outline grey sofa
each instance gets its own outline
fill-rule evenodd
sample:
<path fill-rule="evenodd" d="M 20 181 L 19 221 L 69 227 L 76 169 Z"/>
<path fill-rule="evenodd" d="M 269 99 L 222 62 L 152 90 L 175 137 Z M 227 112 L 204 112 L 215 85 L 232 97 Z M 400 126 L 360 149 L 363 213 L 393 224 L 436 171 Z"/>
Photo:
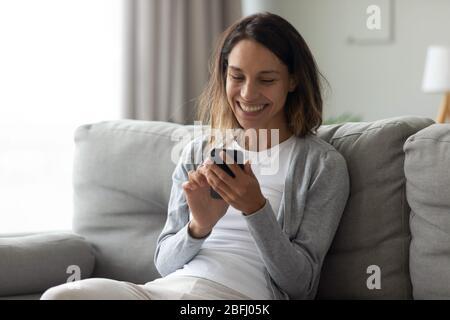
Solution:
<path fill-rule="evenodd" d="M 351 193 L 335 238 L 324 262 L 317 299 L 450 299 L 450 124 L 436 124 L 430 119 L 406 116 L 367 123 L 350 123 L 322 126 L 317 135 L 335 146 L 347 160 L 351 181 Z M 171 175 L 182 147 L 193 136 L 193 127 L 170 123 L 129 120 L 120 120 L 84 125 L 76 129 L 73 179 L 74 193 L 73 231 L 23 235 L 0 235 L 0 298 L 5 299 L 36 299 L 49 287 L 66 282 L 72 274 L 70 266 L 77 266 L 80 278 L 103 277 L 139 283 L 144 283 L 159 277 L 153 262 L 156 240 L 165 221 L 171 185 Z"/>

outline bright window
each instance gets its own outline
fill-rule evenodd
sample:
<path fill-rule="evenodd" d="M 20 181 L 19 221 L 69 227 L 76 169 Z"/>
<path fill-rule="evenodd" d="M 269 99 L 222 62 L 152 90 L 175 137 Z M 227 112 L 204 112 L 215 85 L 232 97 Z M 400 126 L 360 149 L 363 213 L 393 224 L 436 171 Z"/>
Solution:
<path fill-rule="evenodd" d="M 72 174 L 74 143 L 73 134 L 76 127 L 86 123 L 119 118 L 122 98 L 122 48 L 123 0 L 0 0 L 0 233 L 70 229 L 72 217 Z"/>

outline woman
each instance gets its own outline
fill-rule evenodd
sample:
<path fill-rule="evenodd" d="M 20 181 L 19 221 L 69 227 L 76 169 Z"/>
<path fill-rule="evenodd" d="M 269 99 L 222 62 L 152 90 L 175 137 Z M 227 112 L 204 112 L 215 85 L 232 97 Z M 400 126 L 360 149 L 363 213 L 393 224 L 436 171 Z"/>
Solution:
<path fill-rule="evenodd" d="M 248 139 L 225 140 L 221 147 L 240 150 L 249 158 L 242 169 L 235 163 L 228 164 L 235 178 L 228 175 L 209 159 L 200 164 L 191 160 L 201 158 L 218 144 L 214 137 L 196 138 L 187 145 L 173 174 L 173 182 L 166 223 L 157 242 L 155 265 L 163 277 L 143 285 L 104 279 L 88 279 L 80 282 L 81 290 L 67 290 L 65 285 L 50 289 L 43 298 L 164 299 L 313 299 L 316 293 L 322 264 L 338 226 L 349 192 L 349 180 L 345 160 L 332 146 L 315 136 L 315 130 L 321 125 L 322 103 L 319 75 L 314 59 L 304 40 L 294 27 L 277 15 L 264 13 L 247 17 L 237 22 L 226 30 L 216 50 L 210 81 L 200 100 L 199 118 L 221 132 L 227 129 L 240 129 Z M 223 199 L 212 199 L 210 192 L 212 187 Z M 263 169 L 274 165 L 274 157 L 277 165 L 265 175 Z M 233 162 L 221 154 L 226 163 Z M 268 151 L 276 156 L 267 157 Z"/>

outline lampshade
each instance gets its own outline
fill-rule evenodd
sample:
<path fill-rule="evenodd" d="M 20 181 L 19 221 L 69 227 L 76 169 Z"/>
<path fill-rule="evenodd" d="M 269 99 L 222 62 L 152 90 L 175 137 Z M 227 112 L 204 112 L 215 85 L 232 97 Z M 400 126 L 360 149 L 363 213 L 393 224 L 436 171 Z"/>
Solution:
<path fill-rule="evenodd" d="M 450 92 L 450 48 L 448 47 L 436 46 L 428 47 L 426 60 L 423 80 L 422 87 L 423 91 L 433 93 Z"/>

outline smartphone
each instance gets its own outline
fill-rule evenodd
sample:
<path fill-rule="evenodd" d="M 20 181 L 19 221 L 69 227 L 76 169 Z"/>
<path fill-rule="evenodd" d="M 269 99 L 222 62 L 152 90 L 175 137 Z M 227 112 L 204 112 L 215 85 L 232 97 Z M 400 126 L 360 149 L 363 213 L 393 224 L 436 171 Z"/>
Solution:
<path fill-rule="evenodd" d="M 232 157 L 234 159 L 234 163 L 236 163 L 244 170 L 243 155 L 242 151 L 238 150 L 230 149 L 215 148 L 211 150 L 211 158 L 215 164 L 216 164 L 229 175 L 234 178 L 235 176 L 231 170 L 220 156 L 220 151 L 224 151 L 226 154 L 228 159 Z M 215 199 L 223 199 L 211 186 L 210 191 L 211 197 Z"/>

